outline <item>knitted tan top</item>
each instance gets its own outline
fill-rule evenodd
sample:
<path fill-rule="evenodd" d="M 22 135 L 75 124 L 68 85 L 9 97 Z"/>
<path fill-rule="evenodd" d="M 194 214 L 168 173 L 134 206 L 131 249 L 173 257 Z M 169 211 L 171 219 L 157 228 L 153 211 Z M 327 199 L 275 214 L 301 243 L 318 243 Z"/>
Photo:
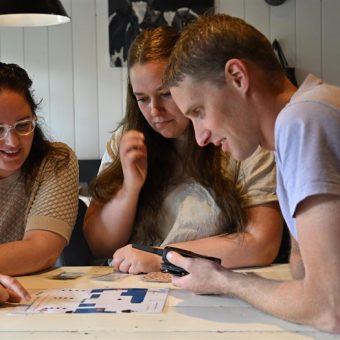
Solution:
<path fill-rule="evenodd" d="M 32 184 L 29 194 L 25 190 L 24 177 L 20 171 L 6 178 L 0 180 L 0 243 L 4 243 L 22 239 L 24 235 L 25 231 L 36 229 L 50 231 L 60 235 L 69 241 L 72 232 L 76 217 L 78 204 L 78 163 L 74 152 L 66 145 L 62 143 L 52 143 L 55 147 L 67 149 L 71 158 L 67 165 L 56 173 L 54 168 L 56 161 L 56 157 L 48 157 L 42 162 L 37 176 Z"/>

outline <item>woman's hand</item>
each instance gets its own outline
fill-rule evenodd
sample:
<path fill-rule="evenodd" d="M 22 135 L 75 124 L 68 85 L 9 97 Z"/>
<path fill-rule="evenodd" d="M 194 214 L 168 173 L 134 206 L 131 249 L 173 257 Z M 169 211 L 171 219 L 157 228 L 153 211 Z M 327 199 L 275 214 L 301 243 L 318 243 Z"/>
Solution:
<path fill-rule="evenodd" d="M 29 294 L 25 289 L 15 278 L 5 275 L 0 274 L 0 302 L 10 301 L 11 302 L 19 302 L 23 299 L 27 301 L 31 298 Z"/>
<path fill-rule="evenodd" d="M 140 190 L 144 183 L 147 175 L 147 151 L 146 146 L 144 142 L 144 136 L 141 132 L 134 130 L 130 130 L 122 136 L 119 148 L 120 157 L 123 171 L 124 175 L 124 185 L 125 189 L 136 189 L 136 188 Z"/>
<path fill-rule="evenodd" d="M 113 260 L 111 265 L 117 270 L 131 274 L 147 273 L 151 272 L 160 271 L 161 257 L 157 255 L 149 253 L 133 248 L 131 244 L 130 244 L 119 249 L 115 252 L 113 256 Z"/>

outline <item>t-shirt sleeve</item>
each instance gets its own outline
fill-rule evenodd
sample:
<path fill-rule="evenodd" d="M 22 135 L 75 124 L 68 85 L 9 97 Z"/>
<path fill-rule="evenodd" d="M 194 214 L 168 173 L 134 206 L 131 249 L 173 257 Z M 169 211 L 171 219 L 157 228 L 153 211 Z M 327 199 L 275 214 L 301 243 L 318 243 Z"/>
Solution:
<path fill-rule="evenodd" d="M 276 137 L 277 160 L 283 187 L 288 194 L 289 215 L 294 218 L 298 204 L 308 197 L 313 195 L 322 194 L 329 194 L 340 195 L 340 145 L 339 141 L 340 131 L 340 113 L 331 106 L 315 101 L 307 101 L 292 104 L 281 113 L 278 119 L 275 132 Z"/>
<path fill-rule="evenodd" d="M 119 153 L 119 143 L 122 135 L 122 131 L 120 128 L 118 131 L 113 134 L 111 138 L 107 142 L 105 151 L 103 156 L 101 162 L 98 172 L 98 174 L 100 173 L 108 167 L 113 161 L 117 156 Z"/>
<path fill-rule="evenodd" d="M 50 158 L 42 165 L 40 169 L 34 185 L 36 187 L 28 215 L 26 230 L 44 230 L 53 232 L 60 235 L 69 241 L 74 225 L 76 218 L 78 206 L 78 163 L 74 152 L 63 143 L 63 147 L 69 152 L 69 160 L 68 164 L 57 172 L 55 170 L 55 158 Z"/>
<path fill-rule="evenodd" d="M 239 161 L 231 160 L 231 167 L 228 167 L 237 175 L 236 180 L 236 185 L 242 197 L 245 207 L 249 207 L 253 206 L 277 201 L 276 188 L 276 171 L 275 160 L 273 152 L 268 151 L 259 147 L 252 156 L 247 159 L 240 162 Z"/>

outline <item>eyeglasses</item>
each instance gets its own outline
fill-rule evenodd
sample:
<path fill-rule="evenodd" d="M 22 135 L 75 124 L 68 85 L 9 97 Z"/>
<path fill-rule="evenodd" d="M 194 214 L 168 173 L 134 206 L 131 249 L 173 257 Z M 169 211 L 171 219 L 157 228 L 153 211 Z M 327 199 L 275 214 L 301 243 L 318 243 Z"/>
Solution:
<path fill-rule="evenodd" d="M 24 136 L 28 135 L 33 132 L 36 126 L 36 119 L 34 118 L 29 118 L 31 119 L 27 119 L 16 122 L 14 125 L 2 124 L 0 124 L 0 140 L 4 139 L 8 136 L 9 131 L 14 130 L 16 134 L 20 136 Z"/>

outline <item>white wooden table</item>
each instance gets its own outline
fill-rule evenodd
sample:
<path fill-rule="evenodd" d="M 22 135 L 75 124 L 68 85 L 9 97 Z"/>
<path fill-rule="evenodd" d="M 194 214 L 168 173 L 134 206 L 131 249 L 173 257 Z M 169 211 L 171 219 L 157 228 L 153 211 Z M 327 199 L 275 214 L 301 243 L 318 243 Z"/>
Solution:
<path fill-rule="evenodd" d="M 236 299 L 223 296 L 202 296 L 174 288 L 170 283 L 153 283 L 141 281 L 141 276 L 126 276 L 116 281 L 108 282 L 93 280 L 92 276 L 113 272 L 111 267 L 63 267 L 37 275 L 21 277 L 19 279 L 28 289 L 45 288 L 64 288 L 68 287 L 77 288 L 121 288 L 170 287 L 169 294 L 163 313 L 157 314 L 52 314 L 26 315 L 9 315 L 7 308 L 0 308 L 0 339 L 42 339 L 46 340 L 55 339 L 61 340 L 84 339 L 141 339 L 179 340 L 192 339 L 198 340 L 205 339 L 271 339 L 335 339 L 335 336 L 317 331 L 311 328 L 283 321 L 265 314 L 255 309 L 246 303 Z M 261 275 L 267 277 L 281 279 L 290 279 L 288 265 L 276 265 L 264 268 L 252 269 Z M 64 271 L 83 272 L 87 275 L 73 280 L 51 280 L 50 276 Z"/>

